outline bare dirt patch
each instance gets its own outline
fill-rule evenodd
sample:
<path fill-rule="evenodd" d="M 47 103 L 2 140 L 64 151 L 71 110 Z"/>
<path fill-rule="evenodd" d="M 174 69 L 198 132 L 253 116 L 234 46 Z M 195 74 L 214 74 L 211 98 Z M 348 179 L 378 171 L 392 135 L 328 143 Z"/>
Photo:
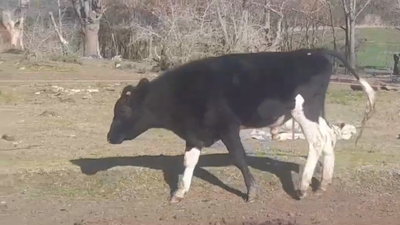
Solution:
<path fill-rule="evenodd" d="M 73 65 L 75 72 L 59 70 L 39 72 L 17 69 L 15 59 L 8 59 L 0 72 L 0 135 L 13 136 L 13 140 L 0 140 L 0 222 L 5 225 L 24 224 L 52 225 L 57 224 L 95 225 L 168 224 L 292 224 L 306 225 L 311 224 L 397 224 L 400 216 L 397 212 L 400 202 L 398 187 L 400 183 L 399 152 L 400 143 L 397 139 L 400 103 L 395 92 L 379 92 L 376 113 L 369 123 L 358 145 L 354 147 L 354 139 L 339 141 L 336 148 L 336 164 L 334 182 L 325 195 L 317 195 L 310 191 L 306 199 L 299 201 L 293 198 L 294 188 L 307 154 L 307 143 L 303 140 L 273 142 L 268 153 L 248 157 L 249 164 L 255 175 L 259 188 L 259 195 L 256 202 L 248 204 L 243 199 L 245 188 L 241 172 L 233 167 L 225 149 L 205 149 L 195 173 L 191 189 L 184 200 L 176 205 L 170 205 L 168 201 L 171 191 L 175 189 L 182 170 L 184 142 L 171 133 L 163 130 L 151 130 L 132 141 L 118 146 L 108 145 L 105 138 L 111 121 L 113 105 L 124 85 L 129 82 L 133 83 L 147 74 L 134 74 L 104 66 L 93 67 L 92 64 Z M 332 122 L 339 120 L 359 126 L 367 98 L 360 92 L 352 92 L 349 87 L 330 85 L 327 102 L 327 117 Z M 65 63 L 57 63 L 64 68 L 72 65 Z M 315 174 L 316 180 L 320 177 L 318 170 Z M 74 78 L 83 79 L 74 82 Z"/>

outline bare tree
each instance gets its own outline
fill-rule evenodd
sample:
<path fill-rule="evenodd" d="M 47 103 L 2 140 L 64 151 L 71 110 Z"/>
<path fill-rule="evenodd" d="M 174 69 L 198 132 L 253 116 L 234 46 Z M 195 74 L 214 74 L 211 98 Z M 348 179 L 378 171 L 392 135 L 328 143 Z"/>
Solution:
<path fill-rule="evenodd" d="M 58 14 L 59 24 L 57 25 L 52 12 L 50 10 L 49 14 L 50 18 L 55 29 L 59 38 L 61 45 L 61 51 L 62 55 L 65 55 L 69 53 L 69 42 L 63 37 L 62 26 L 63 26 L 62 21 L 61 3 L 60 0 L 57 1 L 58 10 Z"/>
<path fill-rule="evenodd" d="M 2 44 L 7 44 L 11 46 L 11 48 L 15 49 L 24 50 L 25 48 L 23 42 L 23 34 L 24 20 L 29 4 L 29 0 L 19 0 L 19 6 L 11 10 L 0 9 L 0 30 L 4 31 L 1 32 L 3 37 L 5 35 L 6 43 Z"/>
<path fill-rule="evenodd" d="M 345 50 L 347 59 L 352 67 L 355 68 L 356 61 L 355 54 L 355 36 L 356 24 L 356 20 L 360 14 L 367 6 L 371 1 L 372 0 L 367 0 L 363 6 L 357 11 L 357 0 L 342 0 L 341 2 L 344 13 L 345 19 L 345 23 L 346 23 L 345 27 L 341 27 L 344 29 L 346 35 L 345 40 Z"/>
<path fill-rule="evenodd" d="M 330 2 L 326 0 L 326 1 L 323 2 L 327 5 L 327 6 L 329 10 L 329 15 L 331 31 L 332 31 L 333 43 L 333 47 L 335 51 L 337 50 L 337 46 L 336 35 L 335 28 L 334 17 L 331 3 Z"/>
<path fill-rule="evenodd" d="M 104 12 L 104 7 L 102 4 L 102 0 L 71 0 L 73 4 L 76 13 L 80 21 L 81 25 L 82 32 L 84 36 L 84 43 L 83 56 L 90 57 L 101 58 L 99 47 L 99 38 L 98 34 L 100 27 L 100 20 Z"/>
<path fill-rule="evenodd" d="M 276 51 L 280 45 L 281 44 L 283 31 L 282 30 L 282 22 L 284 18 L 284 9 L 287 2 L 287 0 L 281 2 L 280 6 L 275 7 L 272 5 L 270 0 L 265 0 L 264 4 L 264 8 L 266 17 L 265 24 L 265 30 L 267 38 L 268 42 L 269 40 L 268 47 L 268 51 Z M 278 18 L 276 23 L 275 26 L 275 35 L 272 35 L 271 28 L 271 12 L 275 14 Z"/>

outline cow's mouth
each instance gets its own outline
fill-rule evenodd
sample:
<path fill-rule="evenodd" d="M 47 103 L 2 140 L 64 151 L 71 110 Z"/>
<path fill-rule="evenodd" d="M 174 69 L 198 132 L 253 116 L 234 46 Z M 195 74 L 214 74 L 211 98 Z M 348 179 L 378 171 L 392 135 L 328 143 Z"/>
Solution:
<path fill-rule="evenodd" d="M 123 136 L 114 137 L 110 137 L 110 135 L 108 135 L 107 138 L 108 143 L 113 144 L 120 144 L 125 140 Z"/>

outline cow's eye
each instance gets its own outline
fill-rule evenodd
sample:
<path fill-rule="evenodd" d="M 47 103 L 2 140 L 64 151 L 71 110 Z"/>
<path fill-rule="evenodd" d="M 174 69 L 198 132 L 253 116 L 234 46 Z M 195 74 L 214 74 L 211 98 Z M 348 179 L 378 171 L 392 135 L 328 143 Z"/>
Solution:
<path fill-rule="evenodd" d="M 122 117 L 125 119 L 129 119 L 132 115 L 133 109 L 129 107 L 122 107 L 120 112 Z"/>

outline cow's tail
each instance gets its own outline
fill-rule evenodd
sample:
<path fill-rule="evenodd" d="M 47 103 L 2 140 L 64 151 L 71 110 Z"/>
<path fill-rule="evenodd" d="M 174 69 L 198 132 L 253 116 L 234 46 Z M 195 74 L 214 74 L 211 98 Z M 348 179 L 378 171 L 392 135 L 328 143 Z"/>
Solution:
<path fill-rule="evenodd" d="M 357 144 L 358 140 L 360 139 L 363 132 L 364 127 L 366 123 L 371 117 L 375 109 L 376 95 L 375 91 L 365 79 L 359 77 L 359 76 L 356 72 L 349 64 L 344 58 L 342 55 L 335 51 L 331 50 L 326 50 L 325 48 L 324 52 L 329 55 L 337 59 L 343 63 L 343 64 L 350 72 L 360 83 L 362 87 L 362 88 L 366 93 L 368 97 L 368 103 L 366 107 L 364 118 L 363 118 L 359 134 L 356 138 L 355 144 Z"/>

